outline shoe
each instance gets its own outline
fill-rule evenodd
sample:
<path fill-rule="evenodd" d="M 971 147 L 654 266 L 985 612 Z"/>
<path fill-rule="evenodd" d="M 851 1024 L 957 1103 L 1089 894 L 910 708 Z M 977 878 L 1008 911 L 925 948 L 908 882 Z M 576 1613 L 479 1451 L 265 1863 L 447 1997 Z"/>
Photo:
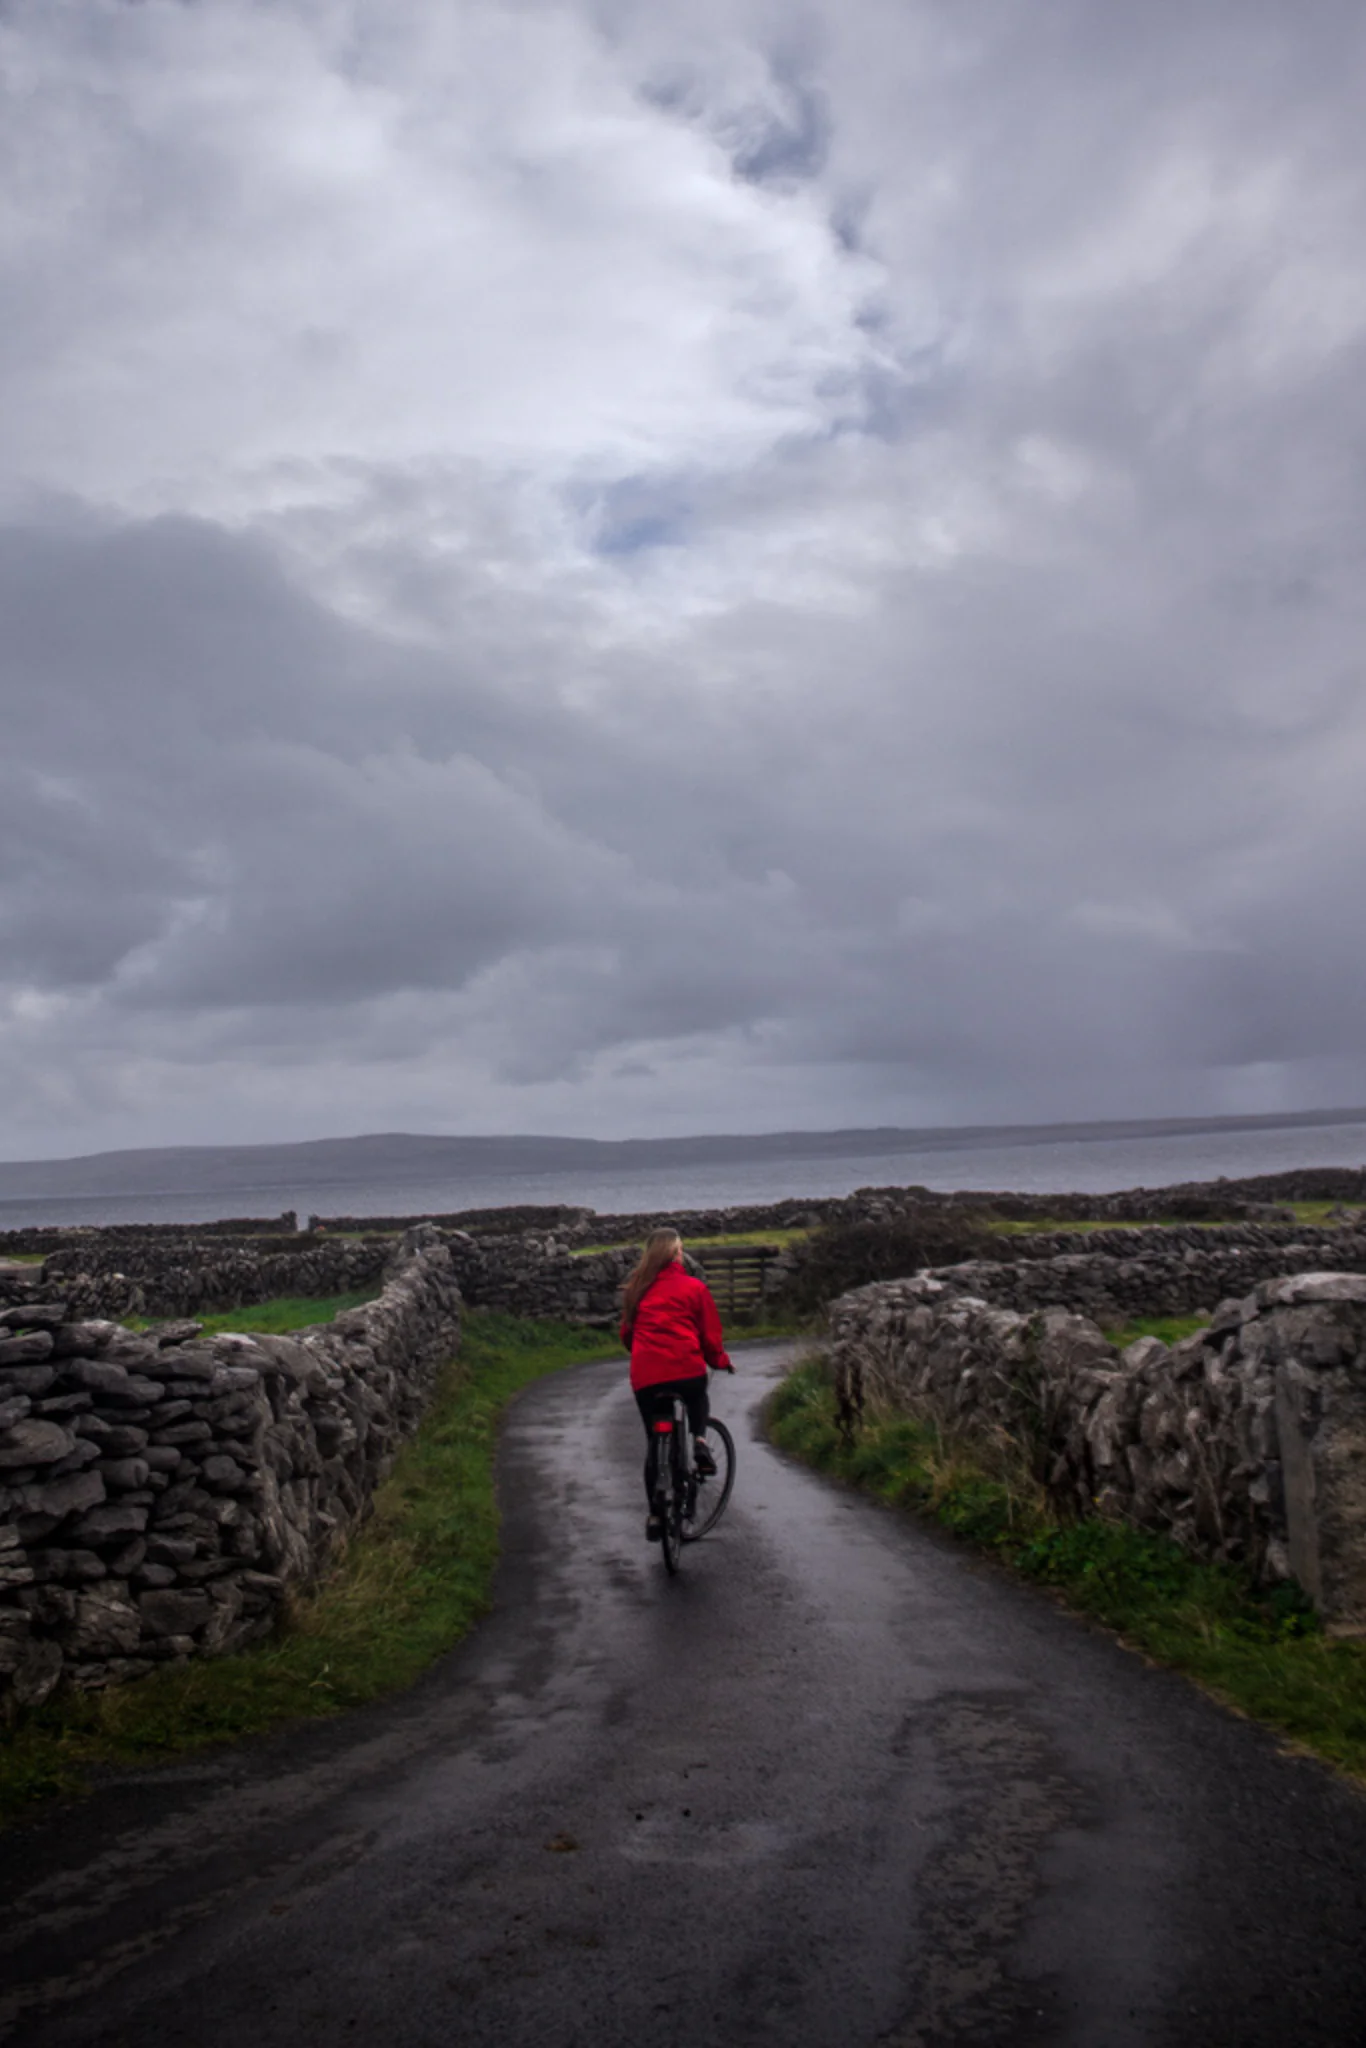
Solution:
<path fill-rule="evenodd" d="M 694 1443 L 694 1461 L 698 1476 L 703 1478 L 717 1475 L 717 1467 L 709 1446 L 702 1440 Z"/>
<path fill-rule="evenodd" d="M 657 1542 L 662 1539 L 662 1521 L 659 1516 L 652 1514 L 647 1518 L 645 1531 L 646 1541 Z"/>

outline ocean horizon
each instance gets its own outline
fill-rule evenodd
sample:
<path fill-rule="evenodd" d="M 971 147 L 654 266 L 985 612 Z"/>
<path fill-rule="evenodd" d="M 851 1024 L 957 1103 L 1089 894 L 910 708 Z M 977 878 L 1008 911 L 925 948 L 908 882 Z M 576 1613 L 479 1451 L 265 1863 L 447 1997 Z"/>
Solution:
<path fill-rule="evenodd" d="M 46 1225 L 216 1221 L 235 1216 L 268 1218 L 293 1209 L 303 1225 L 311 1214 L 356 1217 L 434 1213 L 503 1206 L 573 1204 L 605 1213 L 682 1211 L 845 1195 L 860 1187 L 921 1185 L 936 1191 L 974 1190 L 1031 1193 L 1103 1193 L 1125 1188 L 1258 1175 L 1314 1166 L 1361 1167 L 1366 1161 L 1366 1111 L 1333 1123 L 1243 1120 L 1193 1129 L 1146 1126 L 1065 1126 L 924 1132 L 909 1143 L 872 1142 L 835 1154 L 814 1149 L 824 1134 L 812 1132 L 813 1153 L 681 1162 L 566 1166 L 545 1170 L 337 1174 L 281 1169 L 199 1188 L 184 1185 L 63 1193 L 0 1193 L 0 1230 Z"/>

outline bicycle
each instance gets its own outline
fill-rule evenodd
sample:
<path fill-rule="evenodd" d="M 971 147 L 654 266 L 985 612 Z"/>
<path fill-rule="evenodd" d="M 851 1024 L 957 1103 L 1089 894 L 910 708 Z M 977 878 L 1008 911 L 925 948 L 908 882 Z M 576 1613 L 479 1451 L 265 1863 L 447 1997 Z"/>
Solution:
<path fill-rule="evenodd" d="M 654 1465 L 651 1492 L 653 1511 L 661 1523 L 661 1549 L 667 1571 L 672 1576 L 680 1569 L 683 1544 L 699 1541 L 715 1527 L 728 1503 L 734 1482 L 736 1458 L 734 1441 L 726 1425 L 712 1416 L 706 1431 L 717 1469 L 713 1476 L 698 1473 L 692 1453 L 692 1439 L 684 1401 L 674 1398 L 669 1416 L 657 1416 L 651 1424 L 651 1449 Z"/>

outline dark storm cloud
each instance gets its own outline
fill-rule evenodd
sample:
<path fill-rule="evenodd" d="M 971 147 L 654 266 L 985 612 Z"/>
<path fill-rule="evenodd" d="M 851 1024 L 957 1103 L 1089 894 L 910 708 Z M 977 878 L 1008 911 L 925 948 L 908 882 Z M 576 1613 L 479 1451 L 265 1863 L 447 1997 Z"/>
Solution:
<path fill-rule="evenodd" d="M 417 1122 L 632 1129 L 1275 1107 L 1366 1092 L 1366 989 L 1358 962 L 1366 708 L 1362 673 L 1366 291 L 1359 282 L 1363 21 L 1346 7 L 858 6 L 804 13 L 719 0 L 674 23 L 654 10 L 325 5 L 189 10 L 19 6 L 2 19 L 21 225 L 3 255 L 21 311 L 2 344 L 16 447 L 0 555 L 5 752 L 0 771 L 0 1062 L 27 1108 L 10 1148 Z"/>

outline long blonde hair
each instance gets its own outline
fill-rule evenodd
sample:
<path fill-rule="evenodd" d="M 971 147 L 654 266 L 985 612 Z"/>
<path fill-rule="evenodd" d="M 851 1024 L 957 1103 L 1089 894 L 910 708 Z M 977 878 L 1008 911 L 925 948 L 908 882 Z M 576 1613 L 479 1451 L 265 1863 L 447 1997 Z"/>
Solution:
<path fill-rule="evenodd" d="M 628 1326 L 634 1321 L 635 1314 L 643 1295 L 661 1271 L 670 1264 L 681 1249 L 680 1233 L 671 1228 L 661 1228 L 651 1232 L 641 1257 L 625 1283 L 623 1298 L 624 1319 Z"/>

